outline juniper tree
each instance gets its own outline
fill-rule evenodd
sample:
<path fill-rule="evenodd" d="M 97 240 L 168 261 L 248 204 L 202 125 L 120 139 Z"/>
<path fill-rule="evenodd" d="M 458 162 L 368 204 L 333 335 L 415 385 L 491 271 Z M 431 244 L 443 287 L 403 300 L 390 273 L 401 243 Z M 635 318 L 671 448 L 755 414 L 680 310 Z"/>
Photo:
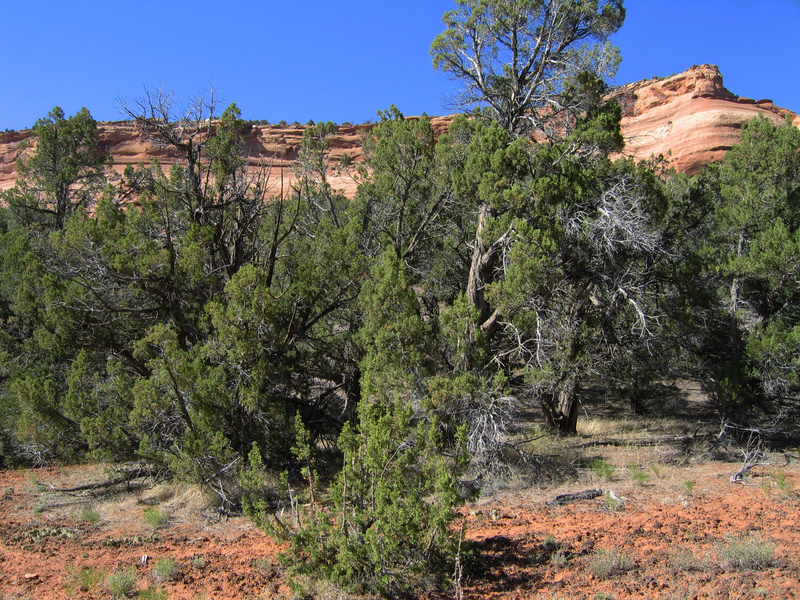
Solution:
<path fill-rule="evenodd" d="M 69 118 L 60 107 L 55 107 L 46 117 L 38 120 L 34 126 L 35 151 L 27 157 L 23 155 L 17 162 L 17 179 L 14 187 L 6 193 L 6 201 L 21 214 L 21 219 L 29 225 L 38 224 L 50 229 L 62 230 L 71 216 L 78 210 L 88 208 L 96 199 L 105 184 L 105 167 L 110 161 L 109 155 L 100 150 L 96 123 L 85 107 Z"/>

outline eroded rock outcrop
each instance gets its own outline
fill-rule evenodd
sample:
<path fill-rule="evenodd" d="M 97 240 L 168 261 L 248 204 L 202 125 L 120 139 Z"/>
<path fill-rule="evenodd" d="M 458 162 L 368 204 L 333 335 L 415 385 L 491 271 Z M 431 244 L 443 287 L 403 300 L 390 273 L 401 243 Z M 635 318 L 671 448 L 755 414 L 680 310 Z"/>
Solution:
<path fill-rule="evenodd" d="M 631 83 L 616 89 L 612 94 L 623 106 L 622 132 L 627 143 L 624 154 L 640 159 L 663 155 L 679 171 L 694 175 L 707 163 L 721 159 L 725 152 L 738 142 L 741 126 L 760 113 L 777 124 L 787 116 L 799 127 L 800 119 L 796 113 L 777 106 L 771 101 L 736 96 L 725 88 L 718 67 L 702 64 L 677 75 Z M 266 125 L 249 127 L 244 136 L 250 167 L 266 166 L 269 170 L 273 195 L 287 189 L 296 178 L 292 168 L 298 158 L 298 151 L 305 127 Z M 127 165 L 147 164 L 157 157 L 166 170 L 179 158 L 170 148 L 153 144 L 129 121 L 99 123 L 100 144 L 114 157 L 114 171 L 120 175 Z M 31 137 L 31 130 L 0 134 L 0 189 L 11 187 L 16 179 L 16 161 L 25 140 Z M 372 125 L 340 126 L 330 141 L 331 163 L 336 167 L 345 153 L 356 162 L 362 158 L 360 135 Z M 329 175 L 332 186 L 350 196 L 355 193 L 356 183 L 353 170 L 332 169 Z M 453 117 L 433 117 L 432 124 L 437 135 L 445 131 Z"/>
<path fill-rule="evenodd" d="M 726 89 L 718 67 L 711 65 L 700 65 L 670 77 L 647 80 L 622 86 L 612 94 L 623 106 L 622 132 L 626 142 L 625 154 L 641 159 L 662 155 L 680 172 L 696 174 L 709 162 L 720 160 L 729 149 L 738 142 L 741 127 L 756 115 L 761 114 L 778 124 L 788 115 L 796 126 L 800 126 L 800 118 L 796 113 L 777 106 L 770 100 L 758 100 L 737 96 Z"/>
<path fill-rule="evenodd" d="M 269 172 L 270 193 L 277 196 L 282 190 L 289 190 L 296 177 L 293 168 L 299 157 L 299 149 L 306 126 L 249 125 L 243 136 L 248 165 L 251 169 L 266 168 Z M 172 147 L 154 144 L 132 121 L 98 122 L 98 135 L 101 148 L 113 157 L 113 171 L 119 177 L 128 165 L 149 164 L 156 157 L 166 171 L 181 158 Z M 372 124 L 339 126 L 335 134 L 329 138 L 331 171 L 327 174 L 332 187 L 352 197 L 356 190 L 355 169 L 339 169 L 342 157 L 347 153 L 354 164 L 362 159 L 361 136 L 364 131 L 370 129 Z M 32 130 L 0 134 L 0 190 L 12 187 L 16 178 L 16 162 L 28 140 L 32 140 Z M 453 117 L 434 117 L 430 121 L 437 137 L 447 129 Z"/>

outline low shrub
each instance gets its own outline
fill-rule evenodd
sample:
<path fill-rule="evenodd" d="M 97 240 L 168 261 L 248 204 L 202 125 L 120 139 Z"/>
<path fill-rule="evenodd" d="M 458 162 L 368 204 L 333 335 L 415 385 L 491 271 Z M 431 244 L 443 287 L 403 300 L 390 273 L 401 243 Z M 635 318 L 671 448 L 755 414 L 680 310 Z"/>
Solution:
<path fill-rule="evenodd" d="M 760 535 L 748 534 L 728 538 L 717 550 L 723 565 L 726 569 L 739 571 L 746 570 L 760 570 L 766 568 L 772 564 L 774 560 L 775 546 L 774 542 L 762 539 Z"/>
<path fill-rule="evenodd" d="M 605 579 L 619 573 L 628 571 L 634 568 L 635 564 L 633 559 L 614 550 L 607 550 L 603 549 L 598 551 L 595 555 L 590 566 L 591 570 L 595 576 L 601 579 Z"/>
<path fill-rule="evenodd" d="M 119 599 L 131 597 L 135 595 L 137 590 L 137 572 L 135 567 L 129 567 L 123 570 L 117 571 L 107 577 L 106 584 L 111 594 L 115 599 Z"/>
<path fill-rule="evenodd" d="M 146 507 L 142 512 L 143 517 L 148 524 L 155 529 L 159 529 L 167 524 L 169 520 L 169 513 L 156 507 Z"/>

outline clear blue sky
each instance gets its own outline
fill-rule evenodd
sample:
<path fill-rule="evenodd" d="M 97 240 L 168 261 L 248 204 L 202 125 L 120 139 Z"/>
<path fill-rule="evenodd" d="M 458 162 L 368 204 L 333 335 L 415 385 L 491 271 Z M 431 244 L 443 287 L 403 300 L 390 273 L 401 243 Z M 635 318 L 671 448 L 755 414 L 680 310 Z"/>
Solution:
<path fill-rule="evenodd" d="M 136 99 L 145 89 L 166 86 L 182 101 L 213 85 L 227 102 L 237 102 L 245 118 L 296 121 L 320 120 L 365 122 L 393 103 L 405 114 L 447 114 L 442 98 L 453 85 L 444 74 L 433 72 L 428 51 L 431 40 L 442 30 L 441 15 L 455 5 L 451 0 L 228 0 L 222 3 L 203 0 L 0 0 L 0 129 L 25 129 L 58 104 L 70 115 L 85 105 L 97 120 L 120 120 L 119 98 Z M 626 0 L 627 21 L 613 40 L 620 48 L 623 60 L 616 80 L 618 84 L 680 72 L 697 63 L 719 64 L 727 88 L 738 95 L 772 99 L 779 105 L 800 112 L 800 79 L 797 75 L 800 52 L 796 30 L 800 22 L 800 0 Z"/>

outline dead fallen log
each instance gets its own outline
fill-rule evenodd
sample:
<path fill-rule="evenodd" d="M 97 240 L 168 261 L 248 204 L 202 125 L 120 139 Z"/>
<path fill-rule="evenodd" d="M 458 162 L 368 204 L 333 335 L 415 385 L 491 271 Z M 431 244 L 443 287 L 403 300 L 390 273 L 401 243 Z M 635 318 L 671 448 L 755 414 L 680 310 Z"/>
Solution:
<path fill-rule="evenodd" d="M 665 437 L 660 438 L 625 440 L 616 439 L 587 442 L 574 446 L 576 448 L 583 448 L 599 446 L 603 446 L 626 447 L 626 446 L 641 447 L 665 445 L 675 445 L 681 443 L 684 438 Z"/>
<path fill-rule="evenodd" d="M 588 500 L 596 498 L 602 495 L 601 490 L 597 489 L 585 490 L 581 492 L 559 495 L 552 501 L 548 503 L 551 506 L 559 506 L 583 500 Z"/>
<path fill-rule="evenodd" d="M 153 472 L 152 468 L 148 467 L 138 467 L 123 472 L 117 477 L 102 482 L 87 484 L 66 488 L 60 488 L 50 484 L 41 483 L 55 492 L 67 493 L 96 490 L 113 487 L 124 483 L 128 484 L 136 479 L 152 476 Z"/>

